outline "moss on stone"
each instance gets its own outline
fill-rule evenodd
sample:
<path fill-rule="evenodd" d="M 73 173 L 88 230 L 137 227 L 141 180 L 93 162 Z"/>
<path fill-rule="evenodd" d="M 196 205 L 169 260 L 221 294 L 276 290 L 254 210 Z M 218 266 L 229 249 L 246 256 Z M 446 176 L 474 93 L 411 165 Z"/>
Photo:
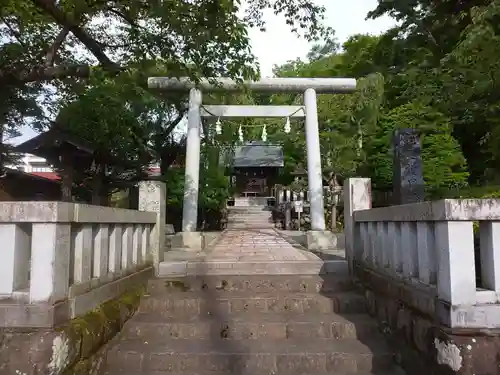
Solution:
<path fill-rule="evenodd" d="M 83 316 L 73 319 L 62 327 L 59 327 L 60 332 L 68 338 L 69 344 L 77 353 L 76 358 L 71 358 L 64 375 L 75 375 L 96 373 L 95 370 L 100 367 L 100 362 L 102 362 L 102 353 L 98 352 L 104 345 L 120 331 L 126 321 L 134 314 L 138 307 L 141 297 L 144 293 L 145 289 L 142 285 L 124 293 L 115 299 L 106 302 L 94 310 L 89 312 Z"/>
<path fill-rule="evenodd" d="M 80 357 L 83 358 L 88 358 L 93 353 L 94 349 L 102 344 L 104 337 L 103 332 L 106 322 L 100 310 L 88 312 L 84 317 L 73 319 L 71 322 L 72 328 L 82 337 Z"/>
<path fill-rule="evenodd" d="M 81 360 L 78 362 L 64 373 L 64 375 L 90 375 L 90 370 L 91 364 L 90 366 L 90 362 L 87 358 L 87 360 Z"/>

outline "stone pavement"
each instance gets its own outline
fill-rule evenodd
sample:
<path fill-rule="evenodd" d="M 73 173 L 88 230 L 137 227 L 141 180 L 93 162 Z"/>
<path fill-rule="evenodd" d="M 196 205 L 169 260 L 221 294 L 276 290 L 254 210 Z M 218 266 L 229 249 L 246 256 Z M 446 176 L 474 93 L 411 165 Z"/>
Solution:
<path fill-rule="evenodd" d="M 302 249 L 297 245 L 292 244 L 288 241 L 276 231 L 272 229 L 250 229 L 246 230 L 226 230 L 222 235 L 219 241 L 212 248 L 210 253 L 205 260 L 220 261 L 247 261 L 251 262 L 260 261 L 291 261 L 312 260 L 321 261 L 317 256 Z"/>
<path fill-rule="evenodd" d="M 178 251 L 165 253 L 165 261 L 160 264 L 159 273 L 160 277 L 204 275 L 316 275 L 324 273 L 347 273 L 347 266 L 344 259 L 324 260 L 305 249 L 299 244 L 284 236 L 274 229 L 239 229 L 237 230 L 225 230 L 215 244 L 201 252 Z"/>

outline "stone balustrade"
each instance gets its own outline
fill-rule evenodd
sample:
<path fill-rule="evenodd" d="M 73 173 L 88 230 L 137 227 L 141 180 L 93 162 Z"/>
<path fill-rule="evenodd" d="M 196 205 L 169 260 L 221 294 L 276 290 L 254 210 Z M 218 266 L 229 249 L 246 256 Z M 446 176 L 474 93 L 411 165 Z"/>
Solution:
<path fill-rule="evenodd" d="M 300 193 L 287 189 L 280 185 L 276 187 L 275 192 L 275 198 L 278 205 L 285 202 L 292 202 L 298 200 L 307 200 L 307 192 L 300 192 Z"/>
<path fill-rule="evenodd" d="M 151 275 L 153 270 L 163 258 L 165 237 L 164 210 L 160 200 L 164 193 L 164 184 L 156 182 L 143 182 L 140 187 L 141 211 L 63 202 L 0 202 L 0 234 L 2 253 L 0 265 L 0 326 L 50 326 L 62 320 L 82 315 L 104 302 L 119 295 Z"/>
<path fill-rule="evenodd" d="M 274 195 L 273 195 L 278 205 L 282 203 L 292 202 L 294 201 L 301 200 L 307 203 L 309 202 L 309 191 L 295 192 L 291 190 L 287 189 L 281 185 L 276 185 L 273 191 Z M 328 197 L 330 188 L 325 186 L 323 189 L 323 195 Z M 339 191 L 339 201 L 342 201 L 343 197 L 342 191 Z"/>
<path fill-rule="evenodd" d="M 437 317 L 441 323 L 454 328 L 500 328 L 500 200 L 490 199 L 451 199 L 377 208 L 371 208 L 369 179 L 350 179 L 346 184 L 344 194 L 348 198 L 345 206 L 346 248 L 351 270 L 357 265 L 387 276 L 392 280 L 401 281 L 414 290 L 423 291 L 431 308 L 421 310 Z M 480 274 L 481 286 L 476 285 L 476 272 Z M 480 269 L 476 270 L 476 257 L 480 258 Z"/>

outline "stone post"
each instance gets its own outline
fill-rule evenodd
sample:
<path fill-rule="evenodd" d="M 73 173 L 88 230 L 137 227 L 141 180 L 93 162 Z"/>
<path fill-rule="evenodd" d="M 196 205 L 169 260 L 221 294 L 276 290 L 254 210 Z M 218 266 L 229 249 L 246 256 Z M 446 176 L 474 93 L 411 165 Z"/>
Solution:
<path fill-rule="evenodd" d="M 157 271 L 159 263 L 163 261 L 164 257 L 165 245 L 166 210 L 166 187 L 165 183 L 158 181 L 143 181 L 139 183 L 139 210 L 144 211 L 155 212 L 157 215 L 157 221 L 151 231 L 149 256 Z"/>
<path fill-rule="evenodd" d="M 311 223 L 311 231 L 325 231 L 324 203 L 323 198 L 322 172 L 319 134 L 316 97 L 316 93 L 314 89 L 306 89 L 304 96 L 304 102 L 306 115 L 305 124 L 306 135 L 307 153 L 308 179 Z"/>
<path fill-rule="evenodd" d="M 30 284 L 30 303 L 46 302 L 51 303 L 58 301 L 65 300 L 68 296 L 69 288 L 70 266 L 71 238 L 71 227 L 70 223 L 54 223 L 34 223 L 32 226 L 31 238 L 32 236 L 32 248 Z"/>
<path fill-rule="evenodd" d="M 291 204 L 290 202 L 286 202 L 285 204 L 284 221 L 284 229 L 287 230 L 291 230 L 293 229 L 291 225 L 292 224 L 291 213 L 292 209 L 291 208 Z"/>
<path fill-rule="evenodd" d="M 191 88 L 189 98 L 188 123 L 186 147 L 185 176 L 184 198 L 183 205 L 182 232 L 191 232 L 196 231 L 197 227 L 198 201 L 199 181 L 200 157 L 200 137 L 201 119 L 200 108 L 202 100 L 202 94 L 200 90 Z"/>
<path fill-rule="evenodd" d="M 437 262 L 438 266 L 437 285 L 437 295 L 440 300 L 448 302 L 453 306 L 461 305 L 474 306 L 477 302 L 476 278 L 475 267 L 474 250 L 473 225 L 473 221 L 438 221 L 435 225 L 435 247 L 437 250 Z"/>
<path fill-rule="evenodd" d="M 20 224 L 0 223 L 0 237 L 2 240 L 2 260 L 0 263 L 0 294 L 9 295 L 17 290 L 29 287 L 29 273 L 31 237 L 25 227 Z"/>
<path fill-rule="evenodd" d="M 394 132 L 393 141 L 393 185 L 394 197 L 393 204 L 397 205 L 402 204 L 416 203 L 424 201 L 424 182 L 422 170 L 421 147 L 419 137 L 415 129 L 399 129 Z"/>
<path fill-rule="evenodd" d="M 345 244 L 346 258 L 348 262 L 349 270 L 352 276 L 353 270 L 353 265 L 356 242 L 356 230 L 353 215 L 354 211 L 362 210 L 371 208 L 371 179 L 367 178 L 350 178 L 345 181 L 344 188 L 344 224 Z"/>

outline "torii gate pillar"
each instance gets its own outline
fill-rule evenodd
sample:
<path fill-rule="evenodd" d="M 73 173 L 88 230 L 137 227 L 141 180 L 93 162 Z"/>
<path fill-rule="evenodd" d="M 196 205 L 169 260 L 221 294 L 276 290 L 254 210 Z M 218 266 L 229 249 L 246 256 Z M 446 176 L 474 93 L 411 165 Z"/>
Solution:
<path fill-rule="evenodd" d="M 304 94 L 304 101 L 306 116 L 305 125 L 307 156 L 308 188 L 309 192 L 311 227 L 312 231 L 325 231 L 325 225 L 323 186 L 321 158 L 318 121 L 316 93 L 314 89 L 308 88 Z"/>
<path fill-rule="evenodd" d="M 185 180 L 183 204 L 182 232 L 191 232 L 196 231 L 197 223 L 199 184 L 200 154 L 200 143 L 201 121 L 200 108 L 202 101 L 202 94 L 199 89 L 191 88 L 189 96 L 188 123 L 186 145 L 185 174 Z"/>
<path fill-rule="evenodd" d="M 226 78 L 203 79 L 196 83 L 186 78 L 149 77 L 148 82 L 149 88 L 170 91 L 183 91 L 190 90 L 188 120 L 184 199 L 182 228 L 183 232 L 196 232 L 197 222 L 199 179 L 200 145 L 202 91 L 242 91 L 245 87 L 250 90 L 273 93 L 287 92 L 304 94 L 304 103 L 307 155 L 309 194 L 311 214 L 311 231 L 325 231 L 321 159 L 316 98 L 316 93 L 349 93 L 356 90 L 356 80 L 347 78 L 269 78 L 258 81 L 248 81 L 241 84 L 230 79 Z M 263 117 L 283 117 L 283 107 L 264 106 L 265 110 L 260 111 Z M 258 112 L 248 114 L 248 106 L 243 106 L 240 114 L 233 106 L 219 106 L 227 108 L 232 107 L 230 113 L 235 117 L 252 116 L 258 116 Z M 224 109 L 220 117 L 224 117 Z"/>

